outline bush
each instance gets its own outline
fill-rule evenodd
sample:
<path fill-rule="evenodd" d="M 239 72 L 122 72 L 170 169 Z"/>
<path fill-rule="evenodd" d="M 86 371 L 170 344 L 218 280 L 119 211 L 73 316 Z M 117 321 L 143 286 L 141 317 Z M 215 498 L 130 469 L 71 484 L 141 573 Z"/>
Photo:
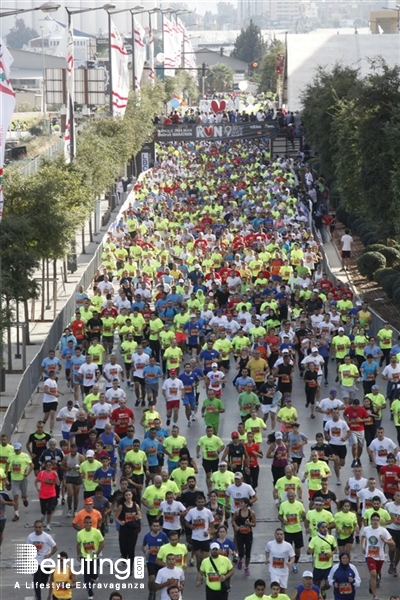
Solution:
<path fill-rule="evenodd" d="M 39 126 L 34 126 L 29 129 L 29 133 L 33 136 L 42 136 L 43 134 L 43 129 Z"/>
<path fill-rule="evenodd" d="M 393 273 L 395 274 L 390 274 L 384 278 L 382 283 L 382 287 L 388 296 L 391 298 L 393 297 L 393 293 L 395 284 L 399 282 L 400 278 L 400 275 L 397 273 Z"/>
<path fill-rule="evenodd" d="M 393 288 L 393 291 L 392 300 L 395 305 L 400 306 L 400 287 L 397 286 Z"/>
<path fill-rule="evenodd" d="M 344 224 L 345 225 L 347 225 L 348 217 L 349 219 L 349 214 L 346 210 L 344 206 L 340 205 L 339 205 L 336 210 L 336 214 L 337 220 Z"/>
<path fill-rule="evenodd" d="M 383 254 L 382 250 L 385 250 L 387 247 L 383 244 L 373 244 L 371 245 L 366 247 L 363 253 L 368 252 L 379 252 Z"/>
<path fill-rule="evenodd" d="M 383 269 L 386 265 L 386 259 L 383 255 L 378 252 L 367 252 L 360 257 L 357 262 L 358 269 L 361 275 L 368 277 L 371 281 L 374 277 L 374 273 L 379 269 Z"/>
<path fill-rule="evenodd" d="M 388 247 L 399 248 L 400 246 L 399 242 L 396 240 L 389 238 L 387 240 L 387 245 Z"/>
<path fill-rule="evenodd" d="M 400 250 L 392 247 L 384 247 L 384 249 L 382 250 L 378 250 L 379 252 L 385 256 L 387 262 L 387 266 L 391 266 L 395 264 L 400 262 Z"/>
<path fill-rule="evenodd" d="M 397 273 L 398 275 L 398 272 L 392 268 L 379 268 L 379 269 L 375 271 L 373 275 L 373 279 L 380 285 L 382 285 L 384 280 L 388 277 Z"/>
<path fill-rule="evenodd" d="M 370 231 L 366 233 L 365 233 L 361 236 L 361 240 L 363 244 L 367 246 L 371 244 L 373 244 L 377 241 L 376 234 Z"/>

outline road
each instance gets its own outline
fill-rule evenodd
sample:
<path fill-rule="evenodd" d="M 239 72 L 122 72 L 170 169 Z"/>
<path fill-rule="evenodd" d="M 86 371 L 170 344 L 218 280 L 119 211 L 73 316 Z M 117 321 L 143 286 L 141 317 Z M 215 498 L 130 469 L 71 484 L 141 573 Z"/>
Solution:
<path fill-rule="evenodd" d="M 231 599 L 240 600 L 253 593 L 253 584 L 256 578 L 264 578 L 269 582 L 267 570 L 264 564 L 264 549 L 266 542 L 272 539 L 274 530 L 278 525 L 277 510 L 272 500 L 272 481 L 269 462 L 264 458 L 261 462 L 260 484 L 258 490 L 259 499 L 255 506 L 258 524 L 255 530 L 250 577 L 246 577 L 243 571 L 234 573 L 234 590 L 231 594 Z M 28 508 L 20 507 L 20 521 L 12 524 L 10 516 L 7 523 L 0 564 L 0 578 L 2 598 L 9 600 L 19 599 L 30 600 L 34 597 L 33 590 L 28 588 L 32 579 L 28 576 L 17 576 L 13 568 L 12 550 L 13 544 L 25 542 L 26 538 L 33 528 L 33 520 L 40 516 L 39 505 L 33 485 L 33 476 L 29 482 L 30 503 Z M 71 524 L 71 520 L 66 517 L 67 507 L 59 505 L 55 511 L 52 534 L 60 550 L 66 550 L 69 556 L 75 556 L 76 533 Z M 322 416 L 317 414 L 315 420 L 310 419 L 304 407 L 304 384 L 296 372 L 293 394 L 293 404 L 297 408 L 302 431 L 309 439 L 309 444 L 314 443 L 315 434 L 322 429 Z M 220 435 L 226 444 L 229 440 L 231 431 L 237 428 L 239 416 L 236 400 L 238 396 L 231 383 L 234 375 L 231 371 L 222 399 L 227 409 L 221 420 Z M 24 445 L 29 435 L 35 428 L 35 423 L 41 416 L 41 393 L 34 396 L 32 405 L 27 408 L 26 418 L 22 420 L 12 442 L 21 441 Z M 197 440 L 203 433 L 203 425 L 201 419 L 196 420 L 191 429 L 187 428 L 186 420 L 181 409 L 179 424 L 183 435 L 187 437 L 189 447 L 193 455 Z M 368 577 L 364 559 L 360 553 L 360 546 L 355 545 L 353 561 L 359 570 L 362 580 L 362 586 L 356 597 L 365 600 L 371 597 L 368 592 Z M 186 588 L 183 597 L 198 600 L 206 598 L 204 588 L 195 588 L 196 571 L 194 567 L 189 567 L 186 574 Z M 386 599 L 399 588 L 398 580 L 386 574 L 389 565 L 385 565 L 379 596 L 381 600 Z M 104 556 L 111 558 L 119 558 L 118 538 L 112 525 L 106 537 Z M 304 549 L 298 574 L 290 574 L 289 589 L 300 583 L 302 570 L 311 568 L 311 562 Z M 337 487 L 335 477 L 332 477 L 331 489 L 342 499 L 345 482 L 351 474 L 349 457 L 341 475 L 342 485 Z M 389 437 L 395 440 L 395 429 L 386 409 L 383 418 L 383 424 Z M 135 599 L 144 600 L 148 594 L 145 584 L 141 590 L 139 585 L 147 582 L 136 579 L 139 588 L 133 591 Z M 66 395 L 60 399 L 60 407 L 72 396 L 62 375 L 59 389 Z M 330 362 L 329 387 L 323 388 L 322 398 L 335 383 L 334 363 Z M 364 476 L 376 475 L 375 471 L 364 456 Z M 84 589 L 74 591 L 73 600 L 82 600 L 87 597 Z M 134 409 L 134 394 L 128 391 L 128 403 L 138 417 L 138 409 Z M 95 593 L 95 598 L 108 598 L 110 589 L 104 589 Z M 100 578 L 101 583 L 112 583 L 116 581 L 112 576 L 105 575 Z M 204 473 L 199 474 L 199 484 L 201 489 L 206 490 Z M 159 400 L 157 410 L 165 417 L 163 402 Z M 144 518 L 141 537 L 148 531 L 147 523 Z M 132 591 L 122 591 L 124 598 L 131 596 Z M 265 440 L 261 447 L 265 456 L 267 445 Z M 59 429 L 54 437 L 61 439 Z M 307 497 L 306 492 L 304 485 L 303 497 Z M 12 515 L 12 510 L 8 509 L 8 516 Z M 334 597 L 330 590 L 328 598 Z M 47 599 L 47 591 L 43 598 Z M 16 587 L 16 581 L 20 587 Z"/>

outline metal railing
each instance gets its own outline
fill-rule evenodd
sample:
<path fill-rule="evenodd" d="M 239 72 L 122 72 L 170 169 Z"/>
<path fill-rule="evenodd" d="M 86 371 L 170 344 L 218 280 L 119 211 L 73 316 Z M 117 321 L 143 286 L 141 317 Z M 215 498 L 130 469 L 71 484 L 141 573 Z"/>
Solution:
<path fill-rule="evenodd" d="M 24 372 L 18 386 L 14 397 L 7 409 L 1 423 L 1 432 L 11 436 L 17 428 L 18 423 L 23 416 L 26 408 L 41 379 L 41 364 L 43 360 L 48 354 L 49 350 L 57 347 L 65 326 L 70 320 L 74 313 L 76 305 L 75 296 L 75 291 L 70 297 L 64 307 L 54 321 L 45 340 L 37 353 Z M 93 276 L 101 263 L 102 248 L 104 244 L 100 243 L 92 259 L 86 268 L 77 286 L 83 285 L 83 289 L 88 289 L 91 283 Z"/>
<path fill-rule="evenodd" d="M 54 159 L 61 154 L 64 150 L 64 142 L 61 138 L 55 143 L 53 144 L 29 162 L 21 166 L 20 172 L 23 177 L 27 177 L 34 174 L 38 172 L 40 167 L 41 161 L 44 158 Z"/>

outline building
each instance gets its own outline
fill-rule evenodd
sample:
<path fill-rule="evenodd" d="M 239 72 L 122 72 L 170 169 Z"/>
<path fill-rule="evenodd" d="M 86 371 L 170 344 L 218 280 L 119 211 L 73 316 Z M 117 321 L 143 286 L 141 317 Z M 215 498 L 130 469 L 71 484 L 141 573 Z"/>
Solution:
<path fill-rule="evenodd" d="M 211 50 L 208 48 L 199 48 L 195 50 L 195 52 L 197 65 L 201 66 L 204 62 L 209 68 L 217 64 L 223 64 L 230 68 L 237 74 L 243 74 L 247 72 L 249 67 L 247 63 L 230 56 Z"/>
<path fill-rule="evenodd" d="M 269 0 L 238 0 L 238 15 L 239 25 L 243 26 L 250 21 L 249 20 L 256 16 L 260 16 L 266 13 L 266 6 Z"/>

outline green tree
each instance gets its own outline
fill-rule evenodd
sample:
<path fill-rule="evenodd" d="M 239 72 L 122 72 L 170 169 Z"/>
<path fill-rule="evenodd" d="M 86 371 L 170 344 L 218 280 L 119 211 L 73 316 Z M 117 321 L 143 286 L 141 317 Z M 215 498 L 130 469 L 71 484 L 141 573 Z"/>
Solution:
<path fill-rule="evenodd" d="M 231 54 L 231 56 L 247 63 L 255 61 L 260 62 L 265 50 L 265 43 L 262 36 L 260 28 L 251 21 L 249 25 L 246 29 L 242 29 L 240 33 L 237 37 L 234 44 L 234 48 Z"/>
<path fill-rule="evenodd" d="M 234 71 L 222 63 L 218 63 L 210 68 L 207 73 L 205 81 L 206 85 L 206 90 L 209 94 L 215 92 L 220 93 L 228 91 L 232 89 L 233 85 L 233 81 Z"/>
<path fill-rule="evenodd" d="M 278 56 L 284 54 L 285 50 L 285 47 L 282 41 L 275 39 L 268 45 L 266 52 L 263 57 L 261 63 L 258 73 L 258 83 L 260 92 L 271 92 L 275 93 L 277 88 L 277 83 L 278 77 L 275 72 L 276 64 Z"/>
<path fill-rule="evenodd" d="M 185 98 L 189 98 L 195 101 L 199 96 L 199 91 L 198 87 L 194 78 L 189 72 L 185 71 L 178 71 L 174 77 L 167 77 L 165 80 L 165 93 L 167 100 L 170 100 L 174 94 L 183 94 Z"/>
<path fill-rule="evenodd" d="M 7 42 L 7 46 L 11 48 L 21 48 L 28 43 L 31 39 L 39 37 L 39 34 L 33 28 L 27 27 L 23 18 L 16 17 L 14 26 L 9 32 L 6 37 Z"/>

